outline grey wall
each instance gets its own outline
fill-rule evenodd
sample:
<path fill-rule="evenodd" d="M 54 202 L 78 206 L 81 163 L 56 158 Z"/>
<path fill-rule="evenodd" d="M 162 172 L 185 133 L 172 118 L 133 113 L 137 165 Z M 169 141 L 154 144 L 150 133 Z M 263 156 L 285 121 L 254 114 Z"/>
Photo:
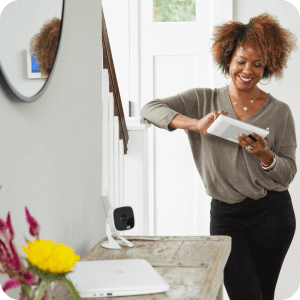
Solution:
<path fill-rule="evenodd" d="M 5 219 L 9 210 L 15 232 L 15 243 L 21 256 L 26 256 L 20 246 L 25 244 L 23 233 L 32 241 L 26 221 L 24 209 L 26 205 L 42 227 L 40 237 L 66 244 L 73 248 L 76 254 L 85 255 L 105 234 L 105 215 L 101 200 L 102 184 L 101 145 L 102 135 L 102 35 L 101 0 L 65 0 L 65 8 L 61 40 L 59 47 L 55 65 L 46 90 L 39 100 L 29 103 L 11 102 L 0 88 L 0 183 L 2 187 L 0 194 L 0 218 Z M 11 297 L 18 299 L 17 289 L 7 293 Z M 9 276 L 0 275 L 0 284 L 4 283 Z"/>
<path fill-rule="evenodd" d="M 296 159 L 300 154 L 299 150 L 300 138 L 300 121 L 299 117 L 300 113 L 299 97 L 300 93 L 300 87 L 299 83 L 300 73 L 300 18 L 298 9 L 289 1 L 281 0 L 253 0 L 249 1 L 239 0 L 233 0 L 233 19 L 244 23 L 248 23 L 250 19 L 262 13 L 267 12 L 277 17 L 282 27 L 288 29 L 296 35 L 298 49 L 291 53 L 290 60 L 288 61 L 287 68 L 284 70 L 283 79 L 278 81 L 273 77 L 268 85 L 258 84 L 259 88 L 272 95 L 276 98 L 288 104 L 292 111 L 295 122 L 298 146 L 296 154 Z M 298 166 L 298 172 L 295 177 L 289 188 L 296 217 L 296 219 L 300 219 L 300 203 L 298 200 L 300 181 L 299 169 L 300 171 L 299 161 L 296 161 Z M 300 263 L 299 255 L 300 249 L 300 231 L 296 228 L 295 235 L 286 258 L 288 261 Z M 267 83 L 269 81 L 264 80 L 263 83 Z"/>

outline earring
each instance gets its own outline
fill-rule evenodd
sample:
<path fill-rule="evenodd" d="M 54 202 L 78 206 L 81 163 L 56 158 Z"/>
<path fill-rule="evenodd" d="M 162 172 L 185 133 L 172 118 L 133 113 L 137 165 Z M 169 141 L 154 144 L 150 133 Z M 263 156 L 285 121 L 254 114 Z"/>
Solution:
<path fill-rule="evenodd" d="M 224 68 L 223 72 L 226 79 L 229 79 L 230 77 L 231 76 L 227 77 L 226 76 L 225 70 Z"/>
<path fill-rule="evenodd" d="M 270 83 L 271 79 L 271 76 L 270 79 L 268 83 L 264 84 L 260 82 L 259 83 L 263 85 L 266 85 Z"/>

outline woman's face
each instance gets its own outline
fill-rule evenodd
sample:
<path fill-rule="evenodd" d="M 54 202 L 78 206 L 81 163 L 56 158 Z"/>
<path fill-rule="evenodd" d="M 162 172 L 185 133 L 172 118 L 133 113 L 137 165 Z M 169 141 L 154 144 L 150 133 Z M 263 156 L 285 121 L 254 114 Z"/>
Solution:
<path fill-rule="evenodd" d="M 248 45 L 244 45 L 243 47 L 237 46 L 235 50 L 230 63 L 228 64 L 229 68 L 229 72 L 232 80 L 232 84 L 238 89 L 246 91 L 248 90 L 252 90 L 262 78 L 264 70 L 264 66 L 261 61 L 260 57 L 254 49 Z"/>

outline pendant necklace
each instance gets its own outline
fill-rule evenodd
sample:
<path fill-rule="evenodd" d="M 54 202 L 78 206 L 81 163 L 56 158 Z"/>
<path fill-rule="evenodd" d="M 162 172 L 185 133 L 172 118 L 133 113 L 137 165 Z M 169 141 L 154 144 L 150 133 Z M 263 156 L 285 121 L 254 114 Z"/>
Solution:
<path fill-rule="evenodd" d="M 241 116 L 245 114 L 247 110 L 249 110 L 251 106 L 252 106 L 254 102 L 257 98 L 258 94 L 258 86 L 257 88 L 257 92 L 256 96 L 254 100 L 250 100 L 250 105 L 248 107 L 242 106 L 237 104 L 237 102 L 233 102 L 234 105 L 237 106 L 242 107 L 245 112 L 241 115 L 239 114 Z M 228 91 L 228 87 L 227 85 L 227 89 L 229 97 L 229 98 L 231 102 L 232 103 L 230 95 L 230 92 Z"/>

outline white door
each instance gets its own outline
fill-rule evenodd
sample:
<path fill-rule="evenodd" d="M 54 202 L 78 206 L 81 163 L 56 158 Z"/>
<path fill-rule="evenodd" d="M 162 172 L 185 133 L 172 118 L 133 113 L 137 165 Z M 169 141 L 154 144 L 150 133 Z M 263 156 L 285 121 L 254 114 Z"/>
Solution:
<path fill-rule="evenodd" d="M 165 5 L 154 8 L 155 4 L 166 2 L 175 3 L 171 0 L 167 1 L 140 1 L 140 83 L 140 108 L 153 99 L 167 97 L 195 87 L 216 87 L 226 84 L 225 78 L 212 68 L 210 48 L 210 41 L 213 25 L 219 22 L 227 21 L 232 19 L 232 0 L 224 1 L 212 1 L 194 0 L 195 10 L 194 21 L 178 22 L 176 13 L 166 13 L 163 9 L 171 9 Z M 149 129 L 149 186 L 150 218 L 153 222 L 150 226 L 150 235 L 209 235 L 210 205 L 211 198 L 206 195 L 204 186 L 194 163 L 187 136 L 183 129 L 178 129 L 172 132 L 157 128 L 152 125 Z M 184 10 L 193 5 L 193 1 L 182 1 L 182 7 L 179 1 L 174 1 L 179 5 L 179 9 Z M 157 22 L 161 16 L 168 15 L 167 22 Z M 194 20 L 186 12 L 187 20 Z"/>

